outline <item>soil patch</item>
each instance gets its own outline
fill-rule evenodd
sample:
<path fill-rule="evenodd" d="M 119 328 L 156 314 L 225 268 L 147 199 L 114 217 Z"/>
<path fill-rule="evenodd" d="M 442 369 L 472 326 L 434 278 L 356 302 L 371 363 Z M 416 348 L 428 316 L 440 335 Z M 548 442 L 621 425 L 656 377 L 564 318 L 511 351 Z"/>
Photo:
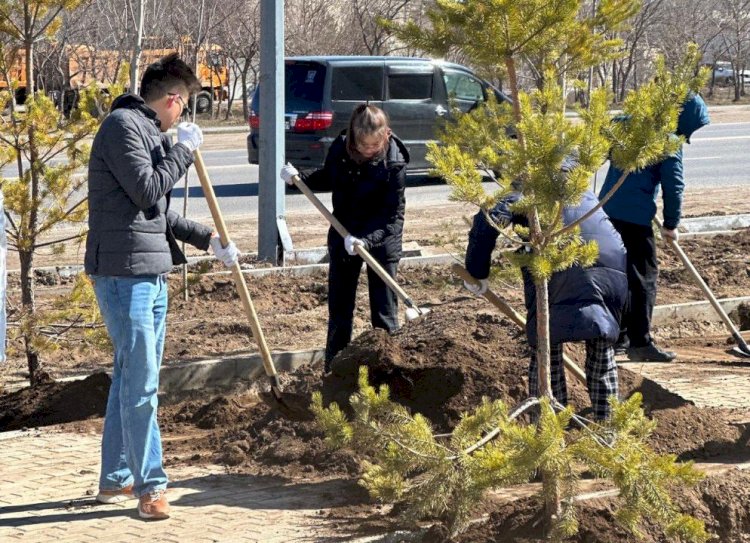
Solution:
<path fill-rule="evenodd" d="M 479 405 L 482 397 L 501 399 L 511 407 L 526 399 L 528 348 L 520 330 L 507 320 L 489 310 L 478 300 L 462 300 L 438 306 L 425 318 L 409 323 L 391 337 L 378 329 L 359 336 L 333 361 L 331 374 L 321 378 L 321 366 L 305 367 L 285 376 L 284 390 L 305 397 L 320 389 L 326 402 L 334 401 L 346 409 L 351 394 L 355 392 L 359 366 L 367 365 L 372 385 L 389 384 L 392 399 L 427 417 L 439 432 L 450 431 L 462 413 Z M 357 465 L 346 451 L 328 452 L 315 423 L 290 421 L 257 399 L 254 389 L 243 393 L 211 400 L 198 399 L 167 407 L 161 416 L 166 432 L 189 433 L 197 428 L 210 428 L 201 440 L 170 444 L 166 450 L 176 462 L 198 455 L 203 461 L 219 461 L 236 467 L 281 475 L 315 474 L 319 476 L 352 475 L 358 473 Z M 644 397 L 644 409 L 660 423 L 650 441 L 658 452 L 678 454 L 681 459 L 740 458 L 747 456 L 748 428 L 734 423 L 737 414 L 729 410 L 700 408 L 654 383 L 626 370 L 620 370 L 620 393 L 623 398 L 639 391 Z M 590 406 L 585 386 L 569 377 L 568 385 L 571 404 L 585 415 Z"/>
<path fill-rule="evenodd" d="M 750 330 L 750 304 L 742 303 L 733 311 L 729 315 L 732 320 L 738 324 L 740 330 Z"/>
<path fill-rule="evenodd" d="M 673 497 L 676 503 L 686 512 L 704 521 L 708 531 L 716 534 L 722 543 L 745 543 L 750 530 L 750 473 L 739 471 L 732 471 L 707 478 L 696 487 Z M 541 531 L 540 513 L 544 506 L 534 497 L 503 504 L 499 509 L 491 513 L 487 522 L 476 524 L 451 541 L 458 543 L 488 543 L 500 541 L 512 541 L 516 543 L 539 543 L 546 541 Z M 644 536 L 639 540 L 617 525 L 615 517 L 616 498 L 589 500 L 579 503 L 578 517 L 580 525 L 578 535 L 568 541 L 579 543 L 622 543 L 626 542 L 661 543 L 669 540 L 660 528 L 651 522 L 645 521 L 641 527 Z M 423 542 L 441 540 L 436 530 L 424 537 Z"/>
<path fill-rule="evenodd" d="M 104 416 L 111 379 L 105 372 L 95 373 L 83 380 L 70 382 L 48 382 L 35 387 L 30 387 L 8 394 L 0 396 L 0 431 L 5 431 L 77 421 Z"/>
<path fill-rule="evenodd" d="M 697 238 L 687 239 L 679 243 L 698 271 L 717 297 L 745 296 L 750 294 L 750 229 L 746 229 L 737 234 L 713 236 L 707 239 Z M 693 300 L 703 300 L 704 296 L 677 256 L 670 249 L 662 248 L 659 252 L 660 273 L 658 288 L 658 303 L 676 303 Z"/>
<path fill-rule="evenodd" d="M 181 279 L 174 275 L 170 281 L 170 303 L 165 349 L 165 362 L 222 356 L 257 351 L 230 275 L 191 275 L 189 300 L 183 300 Z M 272 350 L 291 350 L 321 348 L 324 344 L 327 325 L 327 273 L 323 270 L 312 275 L 297 277 L 286 274 L 248 278 L 247 282 L 268 343 Z M 718 297 L 750 295 L 750 230 L 736 235 L 686 240 L 682 245 Z M 462 285 L 450 272 L 448 267 L 435 266 L 420 268 L 402 268 L 397 276 L 400 284 L 421 305 L 438 306 L 469 297 Z M 111 368 L 111 352 L 88 341 L 74 328 L 66 334 L 74 346 L 41 355 L 47 371 L 55 378 Z M 703 295 L 671 251 L 662 247 L 659 253 L 661 266 L 657 304 L 703 300 Z M 21 381 L 26 365 L 19 342 L 10 342 L 8 363 L 0 368 L 0 383 Z M 362 273 L 354 318 L 354 336 L 370 329 L 366 277 Z M 524 310 L 521 285 L 498 282 L 492 287 L 519 309 Z M 704 336 L 707 330 L 703 323 L 691 323 L 695 330 L 680 324 L 680 329 L 657 331 L 660 338 Z M 70 277 L 49 290 L 41 289 L 36 301 L 42 311 L 58 299 L 61 289 L 70 288 Z M 495 312 L 484 300 L 475 307 Z M 11 303 L 16 305 L 15 290 L 10 290 Z M 222 269 L 214 264 L 209 270 Z M 17 317 L 9 313 L 9 321 Z"/>

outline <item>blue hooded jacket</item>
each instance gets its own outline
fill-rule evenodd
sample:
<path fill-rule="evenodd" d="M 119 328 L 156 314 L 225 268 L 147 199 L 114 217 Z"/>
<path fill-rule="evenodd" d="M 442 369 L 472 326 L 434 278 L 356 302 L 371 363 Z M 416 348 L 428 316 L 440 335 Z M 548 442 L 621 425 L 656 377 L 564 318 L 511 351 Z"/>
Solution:
<path fill-rule="evenodd" d="M 656 201 L 660 184 L 663 189 L 663 225 L 669 229 L 676 229 L 680 221 L 684 184 L 682 154 L 682 148 L 677 153 L 661 162 L 644 169 L 631 173 L 609 201 L 604 205 L 604 209 L 610 218 L 641 225 L 650 225 L 656 214 Z M 678 119 L 677 135 L 684 136 L 689 144 L 691 134 L 710 123 L 707 106 L 699 95 L 691 94 L 686 101 Z M 601 200 L 622 175 L 622 171 L 611 165 L 599 195 Z"/>
<path fill-rule="evenodd" d="M 627 294 L 626 253 L 621 238 L 601 209 L 581 224 L 581 237 L 587 241 L 596 241 L 599 247 L 599 255 L 595 264 L 588 268 L 575 266 L 554 274 L 548 284 L 550 311 L 550 344 L 601 339 L 614 343 L 619 336 L 620 320 Z M 473 277 L 480 279 L 487 278 L 489 274 L 491 257 L 498 235 L 497 230 L 489 223 L 481 211 L 475 216 L 469 236 L 466 258 L 466 268 Z M 536 290 L 531 275 L 523 269 L 525 301 L 527 312 L 527 337 L 530 345 L 535 346 L 537 341 L 536 324 Z M 512 215 L 509 206 L 520 198 L 520 194 L 515 193 L 497 203 L 490 214 L 495 222 L 502 225 L 510 223 L 528 225 L 526 216 Z M 599 203 L 593 192 L 587 191 L 578 206 L 565 208 L 563 212 L 563 220 L 566 225 L 574 222 Z"/>

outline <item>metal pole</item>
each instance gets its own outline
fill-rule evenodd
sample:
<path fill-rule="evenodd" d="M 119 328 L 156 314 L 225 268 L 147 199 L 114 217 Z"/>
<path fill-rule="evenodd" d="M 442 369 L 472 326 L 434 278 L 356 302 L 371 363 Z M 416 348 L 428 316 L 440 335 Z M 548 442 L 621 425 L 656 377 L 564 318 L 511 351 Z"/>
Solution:
<path fill-rule="evenodd" d="M 284 0 L 261 0 L 261 37 L 260 60 L 260 130 L 259 153 L 259 203 L 258 250 L 259 258 L 278 265 L 283 258 L 283 246 L 291 244 L 286 231 L 285 214 L 285 187 L 279 176 L 285 151 L 284 116 L 285 109 L 284 92 Z"/>

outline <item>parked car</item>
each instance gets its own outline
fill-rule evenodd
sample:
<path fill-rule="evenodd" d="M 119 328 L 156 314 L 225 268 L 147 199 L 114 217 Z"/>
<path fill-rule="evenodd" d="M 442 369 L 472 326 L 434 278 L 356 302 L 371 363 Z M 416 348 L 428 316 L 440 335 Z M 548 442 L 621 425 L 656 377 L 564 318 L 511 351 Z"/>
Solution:
<path fill-rule="evenodd" d="M 736 78 L 736 73 L 732 68 L 731 64 L 727 62 L 720 62 L 715 65 L 713 73 L 713 83 L 717 86 L 721 87 L 728 86 L 733 86 Z"/>
<path fill-rule="evenodd" d="M 436 140 L 436 131 L 442 119 L 450 117 L 450 102 L 465 112 L 494 94 L 498 101 L 507 101 L 507 97 L 464 66 L 431 59 L 405 57 L 351 57 L 313 56 L 288 58 L 285 62 L 285 139 L 286 161 L 291 161 L 299 170 L 313 170 L 322 167 L 329 148 L 334 139 L 346 129 L 351 112 L 356 105 L 366 101 L 383 109 L 388 114 L 393 132 L 403 140 L 411 155 L 410 173 L 423 173 L 430 167 L 425 158 L 427 143 Z M 249 163 L 258 163 L 259 151 L 259 90 L 255 89 L 249 118 L 250 132 L 247 139 Z"/>

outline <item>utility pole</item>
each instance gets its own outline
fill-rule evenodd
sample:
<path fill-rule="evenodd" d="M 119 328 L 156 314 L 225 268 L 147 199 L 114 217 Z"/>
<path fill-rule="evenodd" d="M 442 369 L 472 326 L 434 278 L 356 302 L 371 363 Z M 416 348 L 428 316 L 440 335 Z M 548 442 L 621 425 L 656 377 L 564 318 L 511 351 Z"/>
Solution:
<path fill-rule="evenodd" d="M 283 264 L 284 250 L 291 250 L 291 242 L 286 225 L 285 216 L 285 186 L 278 176 L 283 163 L 285 147 L 284 115 L 285 111 L 284 58 L 284 0 L 261 0 L 261 36 L 259 84 L 260 88 L 259 188 L 258 201 L 258 254 L 260 259 L 276 264 Z"/>
<path fill-rule="evenodd" d="M 136 39 L 132 53 L 130 71 L 130 92 L 133 94 L 138 94 L 139 78 L 139 66 L 142 49 L 143 32 L 145 11 L 145 0 L 138 0 L 138 6 L 136 20 L 137 27 L 136 32 Z"/>

